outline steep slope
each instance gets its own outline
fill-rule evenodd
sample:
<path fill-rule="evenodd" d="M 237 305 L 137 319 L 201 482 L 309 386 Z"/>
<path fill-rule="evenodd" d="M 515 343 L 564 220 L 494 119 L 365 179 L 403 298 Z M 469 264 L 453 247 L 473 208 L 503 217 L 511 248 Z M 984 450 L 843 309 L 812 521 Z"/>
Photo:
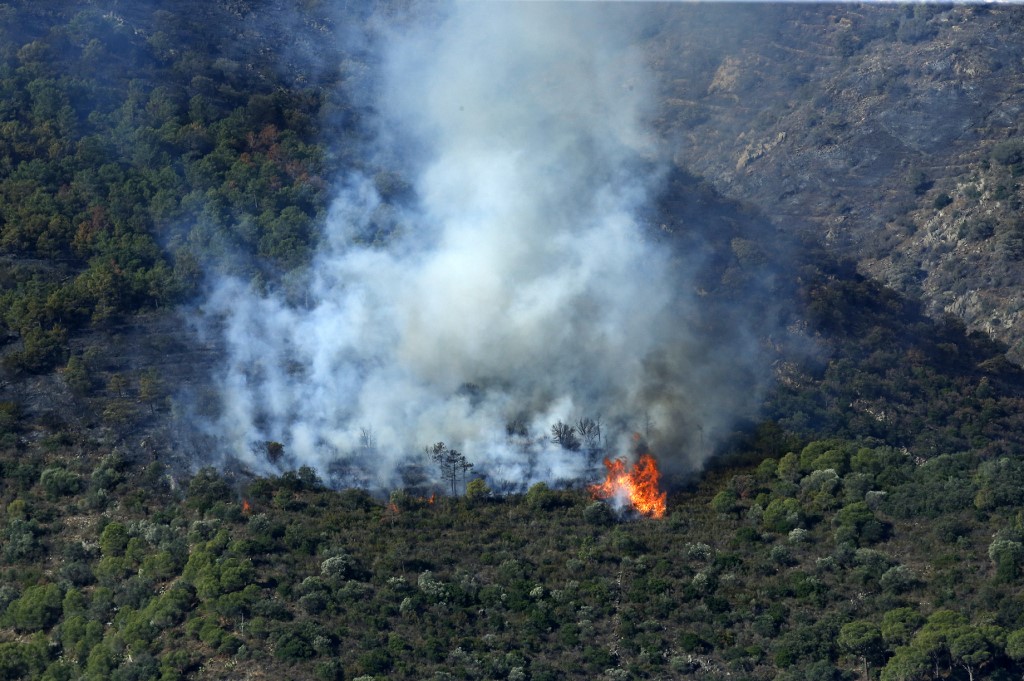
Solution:
<path fill-rule="evenodd" d="M 648 44 L 651 61 L 663 76 L 664 96 L 661 129 L 678 147 L 678 161 L 700 174 L 727 196 L 748 200 L 785 228 L 809 232 L 841 256 L 856 260 L 861 271 L 903 291 L 922 295 L 930 314 L 954 313 L 971 329 L 984 330 L 1008 344 L 1014 361 L 1022 360 L 1021 258 L 1020 115 L 1024 102 L 1019 76 L 1024 47 L 1019 40 L 1024 11 L 1015 6 L 731 5 L 727 7 L 673 7 L 666 11 L 665 29 Z"/>

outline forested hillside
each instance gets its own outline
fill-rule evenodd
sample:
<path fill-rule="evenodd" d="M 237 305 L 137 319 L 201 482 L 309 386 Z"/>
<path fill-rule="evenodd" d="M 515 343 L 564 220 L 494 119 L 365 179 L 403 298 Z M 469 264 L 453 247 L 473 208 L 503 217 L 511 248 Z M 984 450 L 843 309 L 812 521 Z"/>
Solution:
<path fill-rule="evenodd" d="M 193 322 L 214 277 L 230 275 L 303 306 L 304 282 L 339 185 L 353 172 L 369 178 L 379 201 L 372 222 L 352 239 L 372 247 L 393 239 L 416 192 L 395 160 L 367 153 L 377 54 L 368 45 L 416 13 L 404 4 L 223 2 L 0 3 L 0 679 L 651 679 L 1017 679 L 1024 673 L 1024 382 L 1015 316 L 1019 166 L 1017 7 L 859 6 L 658 7 L 659 27 L 643 34 L 644 60 L 659 77 L 655 133 L 677 153 L 642 217 L 644 236 L 687 275 L 687 336 L 711 366 L 730 358 L 764 404 L 733 422 L 729 435 L 705 442 L 701 422 L 678 416 L 702 451 L 678 451 L 648 416 L 636 425 L 635 452 L 614 451 L 595 422 L 568 412 L 538 433 L 510 420 L 507 441 L 552 442 L 597 469 L 601 457 L 651 452 L 663 464 L 668 513 L 658 520 L 593 496 L 587 478 L 514 486 L 471 467 L 479 452 L 423 457 L 405 468 L 406 484 L 341 490 L 331 467 L 300 466 L 280 441 L 257 442 L 265 476 L 219 452 L 206 418 L 223 408 L 214 385 L 225 361 L 224 341 Z M 924 99 L 934 85 L 961 104 L 948 123 Z M 699 26 L 716 27 L 717 47 L 682 40 Z M 361 442 L 369 456 L 379 455 L 368 427 Z"/>
<path fill-rule="evenodd" d="M 241 268 L 256 268 L 249 256 L 259 256 L 260 267 L 274 274 L 298 266 L 308 257 L 314 233 L 309 225 L 324 211 L 324 148 L 318 141 L 318 120 L 328 115 L 324 85 L 301 87 L 300 76 L 269 56 L 275 46 L 264 34 L 246 35 L 243 22 L 224 7 L 204 8 L 200 13 L 137 8 L 126 14 L 86 7 L 56 10 L 29 3 L 5 7 L 3 58 L 2 241 L 4 257 L 3 318 L 7 340 L 21 344 L 5 353 L 4 366 L 12 371 L 44 372 L 68 360 L 67 339 L 90 325 L 103 325 L 130 315 L 187 301 L 200 286 L 204 261 L 237 257 Z M 222 32 L 234 20 L 238 34 Z M 236 47 L 247 38 L 249 53 Z"/>

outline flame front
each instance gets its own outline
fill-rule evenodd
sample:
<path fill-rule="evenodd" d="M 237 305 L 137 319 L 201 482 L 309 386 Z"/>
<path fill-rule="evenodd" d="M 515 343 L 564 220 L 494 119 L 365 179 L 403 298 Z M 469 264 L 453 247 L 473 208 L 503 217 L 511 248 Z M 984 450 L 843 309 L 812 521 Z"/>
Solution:
<path fill-rule="evenodd" d="M 642 454 L 636 464 L 628 471 L 626 461 L 619 459 L 613 460 L 605 459 L 604 464 L 608 471 L 607 477 L 603 483 L 592 485 L 589 490 L 597 498 L 603 499 L 620 498 L 627 499 L 634 509 L 644 515 L 654 518 L 661 518 L 665 515 L 667 493 L 659 490 L 660 472 L 653 457 L 648 454 Z"/>

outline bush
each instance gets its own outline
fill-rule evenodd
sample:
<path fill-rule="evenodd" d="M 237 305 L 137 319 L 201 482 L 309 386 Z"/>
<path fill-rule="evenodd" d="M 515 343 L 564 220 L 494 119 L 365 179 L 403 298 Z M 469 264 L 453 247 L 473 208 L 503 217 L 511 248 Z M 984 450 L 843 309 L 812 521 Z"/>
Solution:
<path fill-rule="evenodd" d="M 1012 165 L 1024 162 L 1024 139 L 1018 138 L 1000 142 L 994 146 L 990 155 L 991 159 L 995 162 L 1004 165 Z"/>
<path fill-rule="evenodd" d="M 614 520 L 614 516 L 610 508 L 604 503 L 600 501 L 594 501 L 585 508 L 583 514 L 584 519 L 587 523 L 598 526 L 606 526 L 612 524 Z"/>
<path fill-rule="evenodd" d="M 720 514 L 725 515 L 729 515 L 733 513 L 738 509 L 739 503 L 739 498 L 735 492 L 729 488 L 720 492 L 711 500 L 710 505 L 711 509 Z"/>
<path fill-rule="evenodd" d="M 316 653 L 311 643 L 302 636 L 300 632 L 292 631 L 285 631 L 278 639 L 276 645 L 274 654 L 277 659 L 283 661 L 295 661 L 308 659 L 314 657 Z"/>
<path fill-rule="evenodd" d="M 231 490 L 214 468 L 203 468 L 190 480 L 187 496 L 187 504 L 201 512 L 208 511 L 217 501 L 226 501 L 232 498 Z"/>
<path fill-rule="evenodd" d="M 1024 560 L 1024 545 L 1020 542 L 999 538 L 991 543 L 988 549 L 988 556 L 996 567 L 997 578 L 1003 581 L 1012 581 L 1020 574 L 1020 563 Z"/>
<path fill-rule="evenodd" d="M 481 478 L 477 478 L 467 482 L 465 493 L 466 498 L 472 501 L 488 498 L 490 494 L 490 490 L 485 481 Z"/>
<path fill-rule="evenodd" d="M 531 486 L 528 490 L 525 496 L 525 501 L 530 508 L 536 510 L 548 510 L 557 506 L 557 499 L 555 495 L 545 483 L 540 482 Z"/>
<path fill-rule="evenodd" d="M 855 502 L 844 507 L 837 512 L 832 522 L 835 532 L 835 539 L 839 544 L 848 541 L 860 544 L 868 544 L 880 541 L 885 537 L 886 527 L 876 518 L 868 505 L 864 502 Z"/>
<path fill-rule="evenodd" d="M 788 498 L 786 499 L 774 499 L 765 510 L 762 520 L 765 529 L 779 533 L 787 533 L 802 524 L 802 514 L 798 502 L 794 499 Z"/>
<path fill-rule="evenodd" d="M 918 582 L 917 578 L 911 570 L 905 566 L 901 565 L 897 565 L 888 569 L 879 579 L 879 585 L 884 591 L 896 594 L 903 593 L 915 587 Z"/>
<path fill-rule="evenodd" d="M 7 616 L 14 628 L 20 632 L 37 631 L 47 629 L 54 625 L 61 617 L 63 596 L 58 585 L 52 584 L 28 587 L 20 598 L 10 604 L 8 609 Z"/>
<path fill-rule="evenodd" d="M 40 476 L 40 484 L 46 493 L 51 499 L 55 499 L 59 497 L 72 495 L 78 493 L 82 487 L 82 483 L 81 478 L 77 474 L 60 467 L 51 467 L 43 470 Z"/>
<path fill-rule="evenodd" d="M 101 551 L 104 557 L 116 557 L 123 556 L 129 540 L 127 528 L 122 523 L 112 522 L 105 527 L 100 536 L 100 545 Z"/>

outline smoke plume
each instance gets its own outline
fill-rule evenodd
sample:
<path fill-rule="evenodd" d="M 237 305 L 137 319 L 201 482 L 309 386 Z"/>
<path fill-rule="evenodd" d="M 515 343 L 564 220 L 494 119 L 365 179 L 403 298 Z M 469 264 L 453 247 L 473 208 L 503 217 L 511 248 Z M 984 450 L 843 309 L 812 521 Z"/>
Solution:
<path fill-rule="evenodd" d="M 735 377 L 720 383 L 721 363 L 688 327 L 687 315 L 695 306 L 687 273 L 694 267 L 652 240 L 639 218 L 663 182 L 665 164 L 648 127 L 654 98 L 640 55 L 630 49 L 640 25 L 623 9 L 603 4 L 466 3 L 384 35 L 373 97 L 378 116 L 367 166 L 387 167 L 388 175 L 351 173 L 333 203 L 308 279 L 299 292 L 259 294 L 239 279 L 222 279 L 204 308 L 208 318 L 221 320 L 230 358 L 222 381 L 222 411 L 212 428 L 241 462 L 257 471 L 270 470 L 269 460 L 255 443 L 281 442 L 290 465 L 310 465 L 338 484 L 398 485 L 404 464 L 423 460 L 424 447 L 441 440 L 458 449 L 492 481 L 525 484 L 540 480 L 578 479 L 587 472 L 588 457 L 552 442 L 551 424 L 601 418 L 601 442 L 612 455 L 634 430 L 665 443 L 660 455 L 693 467 L 704 454 L 700 449 L 742 409 Z"/>

